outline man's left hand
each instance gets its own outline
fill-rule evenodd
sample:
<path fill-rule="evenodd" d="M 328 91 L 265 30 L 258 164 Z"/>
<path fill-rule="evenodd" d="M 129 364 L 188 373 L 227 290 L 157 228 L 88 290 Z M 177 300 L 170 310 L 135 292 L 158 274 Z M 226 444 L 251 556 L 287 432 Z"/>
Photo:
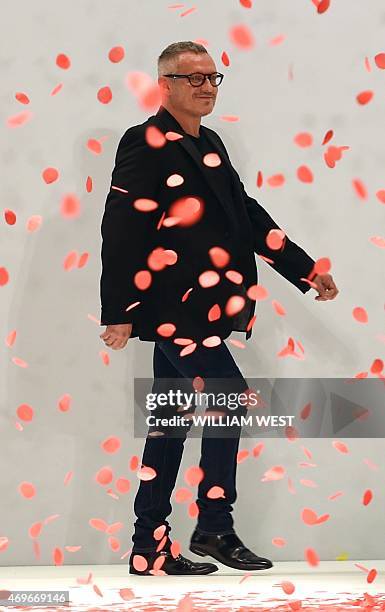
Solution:
<path fill-rule="evenodd" d="M 314 299 L 320 301 L 331 300 L 335 298 L 339 292 L 330 274 L 317 274 L 312 281 L 317 287 L 319 295 Z"/>

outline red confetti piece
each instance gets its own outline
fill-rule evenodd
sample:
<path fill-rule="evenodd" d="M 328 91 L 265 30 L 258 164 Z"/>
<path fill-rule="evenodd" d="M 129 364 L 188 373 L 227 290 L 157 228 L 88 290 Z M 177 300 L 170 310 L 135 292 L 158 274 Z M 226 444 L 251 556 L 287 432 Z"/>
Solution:
<path fill-rule="evenodd" d="M 377 576 L 377 570 L 373 568 L 374 569 L 371 569 L 367 576 L 367 583 L 369 583 L 369 584 L 373 582 Z"/>
<path fill-rule="evenodd" d="M 27 220 L 26 227 L 28 232 L 33 232 L 39 229 L 42 223 L 42 217 L 39 215 L 33 215 Z"/>
<path fill-rule="evenodd" d="M 286 311 L 282 305 L 277 301 L 276 300 L 272 300 L 272 305 L 277 315 L 282 316 L 286 315 Z"/>
<path fill-rule="evenodd" d="M 257 177 L 257 181 L 256 183 L 258 188 L 261 188 L 263 184 L 263 175 L 261 171 L 258 171 Z"/>
<path fill-rule="evenodd" d="M 112 454 L 116 452 L 120 449 L 121 443 L 120 439 L 117 437 L 110 437 L 106 439 L 101 443 L 101 445 L 102 449 L 107 453 L 108 453 Z"/>
<path fill-rule="evenodd" d="M 218 304 L 214 304 L 210 309 L 208 313 L 208 321 L 213 321 L 218 320 L 221 316 L 221 310 Z"/>
<path fill-rule="evenodd" d="M 6 269 L 7 268 L 0 267 L 0 287 L 3 287 L 8 283 L 9 279 L 9 275 Z"/>
<path fill-rule="evenodd" d="M 17 357 L 13 357 L 12 360 L 12 362 L 16 365 L 20 367 L 28 367 L 28 363 L 22 359 Z M 1 279 L 1 275 L 0 273 L 0 277 Z M 0 271 L 1 273 L 1 268 Z"/>
<path fill-rule="evenodd" d="M 328 10 L 330 6 L 330 0 L 321 0 L 318 4 L 317 10 L 318 14 L 322 14 Z"/>
<path fill-rule="evenodd" d="M 315 264 L 313 269 L 315 274 L 317 274 L 321 275 L 329 273 L 329 272 L 331 268 L 331 263 L 329 258 L 325 257 L 326 258 L 321 258 L 317 260 Z"/>
<path fill-rule="evenodd" d="M 85 252 L 80 255 L 77 266 L 79 270 L 80 269 L 83 268 L 86 264 L 89 258 L 89 253 Z"/>
<path fill-rule="evenodd" d="M 276 46 L 280 44 L 285 40 L 285 37 L 282 33 L 281 35 L 277 35 L 277 36 L 269 40 L 268 44 L 271 46 Z"/>
<path fill-rule="evenodd" d="M 87 142 L 87 148 L 92 152 L 96 154 L 100 154 L 102 151 L 102 143 L 99 141 L 95 139 L 89 139 Z"/>
<path fill-rule="evenodd" d="M 157 475 L 156 471 L 152 468 L 148 466 L 144 466 L 137 472 L 137 476 L 140 480 L 145 481 L 153 480 L 156 476 Z"/>
<path fill-rule="evenodd" d="M 62 549 L 58 547 L 55 547 L 53 551 L 53 559 L 54 563 L 56 566 L 60 566 L 63 564 L 64 556 Z"/>
<path fill-rule="evenodd" d="M 385 204 L 385 190 L 379 190 L 376 192 L 376 196 L 379 201 L 383 204 Z"/>
<path fill-rule="evenodd" d="M 371 490 L 369 489 L 365 491 L 362 502 L 364 506 L 367 506 L 371 502 L 373 498 L 373 494 Z"/>
<path fill-rule="evenodd" d="M 98 596 L 103 597 L 103 594 L 99 587 L 95 584 L 94 584 L 92 588 L 93 588 L 94 591 Z"/>
<path fill-rule="evenodd" d="M 108 524 L 102 519 L 97 518 L 93 518 L 89 520 L 89 525 L 95 529 L 101 531 L 106 532 L 108 527 Z"/>
<path fill-rule="evenodd" d="M 216 485 L 212 486 L 207 493 L 207 498 L 212 499 L 225 498 L 224 491 L 225 490 L 221 487 Z"/>
<path fill-rule="evenodd" d="M 160 88 L 158 84 L 152 84 L 139 98 L 139 104 L 143 111 L 151 111 L 157 109 L 161 103 L 162 100 L 161 95 Z"/>
<path fill-rule="evenodd" d="M 43 180 L 48 184 L 54 182 L 58 179 L 59 175 L 59 173 L 57 169 L 52 167 L 49 167 L 43 170 L 42 174 Z"/>
<path fill-rule="evenodd" d="M 192 497 L 192 492 L 186 488 L 184 487 L 180 487 L 176 490 L 175 495 L 175 499 L 177 503 L 183 503 L 190 502 L 190 501 Z"/>
<path fill-rule="evenodd" d="M 61 204 L 61 213 L 63 217 L 68 218 L 75 218 L 79 216 L 80 212 L 80 202 L 77 196 L 73 194 L 68 194 L 63 197 Z"/>
<path fill-rule="evenodd" d="M 5 342 L 6 346 L 11 347 L 14 345 L 17 333 L 16 330 L 12 330 L 7 336 Z"/>
<path fill-rule="evenodd" d="M 120 548 L 121 546 L 120 541 L 118 538 L 111 536 L 108 539 L 108 544 L 110 548 L 113 552 L 116 552 L 121 549 Z"/>
<path fill-rule="evenodd" d="M 284 467 L 282 466 L 274 466 L 265 472 L 263 477 L 260 482 L 274 481 L 282 479 L 284 476 L 286 471 Z"/>
<path fill-rule="evenodd" d="M 220 277 L 218 273 L 216 271 L 212 270 L 207 270 L 199 275 L 198 280 L 199 284 L 204 288 L 206 288 L 214 286 L 220 281 Z"/>
<path fill-rule="evenodd" d="M 225 272 L 226 279 L 227 278 L 232 282 L 235 284 L 241 284 L 243 280 L 243 275 L 238 272 L 234 270 L 229 270 Z"/>
<path fill-rule="evenodd" d="M 280 584 L 281 587 L 285 594 L 291 595 L 295 590 L 295 586 L 292 582 L 288 581 L 282 581 Z"/>
<path fill-rule="evenodd" d="M 176 329 L 175 325 L 171 323 L 165 323 L 158 326 L 156 332 L 163 337 L 169 337 L 173 335 L 175 333 Z"/>
<path fill-rule="evenodd" d="M 354 319 L 358 322 L 363 323 L 367 323 L 368 321 L 368 316 L 366 311 L 365 308 L 361 307 L 355 307 L 352 312 Z"/>
<path fill-rule="evenodd" d="M 181 175 L 177 174 L 173 174 L 169 176 L 166 181 L 167 186 L 171 187 L 175 187 L 179 186 L 184 183 L 184 179 Z"/>
<path fill-rule="evenodd" d="M 33 409 L 30 405 L 26 404 L 21 404 L 17 409 L 16 411 L 18 418 L 22 420 L 27 422 L 31 421 L 34 415 L 34 413 Z"/>
<path fill-rule="evenodd" d="M 196 10 L 198 8 L 194 6 L 189 9 L 185 11 L 180 14 L 180 17 L 184 17 L 190 14 Z"/>
<path fill-rule="evenodd" d="M 6 123 L 8 127 L 13 128 L 18 127 L 25 124 L 26 123 L 33 117 L 33 113 L 29 111 L 24 111 L 20 113 L 9 117 L 8 116 Z"/>
<path fill-rule="evenodd" d="M 240 4 L 245 8 L 252 8 L 252 0 L 239 0 Z"/>
<path fill-rule="evenodd" d="M 145 135 L 145 139 L 148 145 L 154 148 L 159 148 L 163 147 L 166 143 L 166 138 L 164 134 L 155 126 L 149 126 L 146 130 Z"/>
<path fill-rule="evenodd" d="M 60 68 L 65 70 L 69 68 L 71 64 L 70 58 L 65 54 L 58 54 L 56 58 L 56 65 Z"/>
<path fill-rule="evenodd" d="M 224 267 L 228 264 L 230 260 L 230 256 L 228 252 L 224 249 L 220 247 L 211 247 L 208 252 L 212 262 L 216 267 L 220 268 Z"/>
<path fill-rule="evenodd" d="M 123 588 L 119 590 L 119 594 L 121 598 L 125 601 L 130 601 L 130 600 L 135 598 L 135 596 L 133 590 L 128 588 Z"/>
<path fill-rule="evenodd" d="M 372 99 L 374 95 L 374 92 L 370 90 L 366 90 L 359 93 L 356 97 L 357 102 L 361 105 L 365 105 L 369 103 Z"/>
<path fill-rule="evenodd" d="M 370 238 L 370 241 L 377 246 L 381 248 L 385 248 L 385 238 L 378 236 L 374 236 Z"/>
<path fill-rule="evenodd" d="M 63 86 L 62 84 L 58 84 L 58 85 L 54 87 L 50 94 L 52 96 L 56 95 L 62 88 Z"/>
<path fill-rule="evenodd" d="M 254 45 L 254 37 L 250 29 L 245 25 L 240 24 L 234 26 L 230 29 L 229 36 L 234 45 L 240 49 L 251 49 Z"/>
<path fill-rule="evenodd" d="M 141 290 L 145 290 L 146 289 L 151 285 L 152 281 L 152 276 L 150 272 L 146 270 L 141 270 L 136 273 L 134 277 L 134 283 L 137 288 Z"/>
<path fill-rule="evenodd" d="M 286 539 L 277 537 L 272 539 L 272 544 L 277 547 L 281 548 L 285 546 L 286 544 Z"/>
<path fill-rule="evenodd" d="M 116 488 L 119 493 L 124 494 L 128 493 L 131 485 L 129 480 L 125 478 L 121 477 L 116 480 L 116 485 L 115 483 Z"/>
<path fill-rule="evenodd" d="M 333 130 L 328 130 L 326 133 L 322 142 L 322 145 L 324 145 L 331 140 L 334 134 Z"/>
<path fill-rule="evenodd" d="M 277 229 L 273 229 L 268 232 L 268 233 L 265 240 L 268 247 L 273 250 L 277 250 L 281 249 L 284 243 L 285 239 L 285 234 L 283 230 Z"/>
<path fill-rule="evenodd" d="M 63 412 L 67 412 L 70 408 L 72 399 L 71 395 L 67 394 L 63 394 L 60 398 L 58 402 L 58 406 L 59 410 Z"/>
<path fill-rule="evenodd" d="M 255 300 L 262 300 L 267 299 L 268 295 L 268 290 L 260 284 L 255 284 L 257 285 L 251 285 L 247 291 L 247 295 L 250 299 Z"/>
<path fill-rule="evenodd" d="M 73 475 L 73 471 L 68 471 L 65 476 L 64 481 L 63 480 L 65 487 L 72 479 Z"/>
<path fill-rule="evenodd" d="M 305 550 L 305 557 L 309 565 L 313 566 L 314 567 L 319 565 L 319 558 L 315 550 L 310 548 L 309 548 Z"/>
<path fill-rule="evenodd" d="M 16 222 L 16 213 L 13 211 L 9 209 L 5 209 L 4 214 L 5 222 L 9 225 L 14 225 Z"/>
<path fill-rule="evenodd" d="M 86 190 L 88 193 L 92 192 L 93 184 L 92 179 L 89 175 L 86 180 Z"/>
<path fill-rule="evenodd" d="M 239 121 L 239 117 L 234 115 L 221 115 L 219 118 L 224 121 L 229 122 L 235 122 Z"/>
<path fill-rule="evenodd" d="M 9 539 L 5 536 L 0 536 L 0 552 L 5 551 L 8 547 L 9 543 Z"/>
<path fill-rule="evenodd" d="M 310 168 L 309 168 L 305 165 L 303 165 L 297 168 L 297 176 L 300 181 L 306 183 L 312 183 L 314 179 L 313 174 Z"/>
<path fill-rule="evenodd" d="M 371 72 L 371 66 L 369 60 L 369 58 L 367 57 L 365 57 L 365 67 L 368 72 Z"/>
<path fill-rule="evenodd" d="M 371 373 L 376 374 L 380 374 L 382 371 L 384 367 L 384 362 L 380 359 L 375 359 L 372 364 L 370 368 Z"/>
<path fill-rule="evenodd" d="M 231 296 L 227 301 L 225 307 L 225 312 L 227 316 L 233 316 L 239 312 L 244 308 L 245 303 L 245 299 L 241 296 L 238 296 L 234 295 L 236 296 Z"/>
<path fill-rule="evenodd" d="M 278 187 L 283 185 L 285 181 L 285 178 L 283 174 L 277 174 L 271 176 L 267 179 L 267 183 L 272 187 Z"/>
<path fill-rule="evenodd" d="M 124 59 L 125 55 L 125 51 L 123 47 L 121 46 L 118 46 L 111 48 L 108 54 L 108 56 L 109 60 L 113 63 L 118 63 Z"/>
<path fill-rule="evenodd" d="M 109 86 L 105 86 L 105 87 L 100 88 L 97 93 L 97 98 L 100 102 L 104 104 L 108 104 L 112 99 L 112 92 Z"/>
<path fill-rule="evenodd" d="M 34 486 L 32 483 L 23 481 L 25 482 L 20 483 L 19 487 L 18 488 L 19 492 L 24 498 L 29 499 L 33 498 L 35 495 L 36 491 Z"/>
<path fill-rule="evenodd" d="M 198 466 L 191 466 L 185 471 L 184 475 L 184 479 L 187 484 L 192 487 L 196 486 L 202 481 L 204 477 L 204 473 L 203 469 Z"/>
<path fill-rule="evenodd" d="M 309 147 L 313 144 L 313 138 L 312 134 L 306 132 L 302 132 L 297 134 L 294 138 L 294 142 L 300 147 L 304 148 Z"/>
<path fill-rule="evenodd" d="M 29 529 L 29 534 L 30 538 L 34 539 L 38 537 L 39 537 L 40 534 L 43 527 L 43 523 L 41 522 L 35 522 L 37 523 L 33 523 Z"/>
<path fill-rule="evenodd" d="M 378 53 L 374 58 L 376 65 L 379 69 L 385 69 L 385 53 Z"/>
<path fill-rule="evenodd" d="M 313 525 L 317 525 L 327 521 L 330 517 L 330 515 L 328 514 L 323 515 L 319 517 L 318 518 L 316 514 L 312 509 L 308 508 L 304 508 L 301 514 L 301 517 L 303 521 L 306 525 L 312 526 Z"/>
<path fill-rule="evenodd" d="M 368 196 L 368 193 L 366 188 L 363 182 L 359 179 L 353 179 L 352 182 L 353 187 L 356 193 L 360 199 L 366 200 Z"/>
<path fill-rule="evenodd" d="M 209 167 L 215 168 L 221 165 L 221 160 L 218 154 L 216 153 L 209 153 L 203 156 L 203 164 Z"/>
<path fill-rule="evenodd" d="M 349 453 L 349 450 L 346 444 L 340 441 L 333 441 L 332 444 L 334 448 L 338 451 L 343 454 L 345 454 Z"/>
<path fill-rule="evenodd" d="M 15 95 L 15 98 L 21 103 L 27 105 L 25 104 L 29 104 L 30 100 L 29 98 L 26 94 L 21 92 L 17 92 Z"/>
<path fill-rule="evenodd" d="M 107 466 L 100 469 L 97 473 L 95 477 L 96 480 L 99 484 L 104 485 L 111 483 L 113 479 L 113 473 L 111 468 Z"/>
<path fill-rule="evenodd" d="M 129 469 L 132 471 L 136 471 L 139 465 L 139 457 L 134 455 L 130 460 Z"/>
<path fill-rule="evenodd" d="M 222 52 L 221 59 L 222 62 L 224 66 L 228 67 L 230 64 L 230 60 L 228 54 L 226 52 Z"/>

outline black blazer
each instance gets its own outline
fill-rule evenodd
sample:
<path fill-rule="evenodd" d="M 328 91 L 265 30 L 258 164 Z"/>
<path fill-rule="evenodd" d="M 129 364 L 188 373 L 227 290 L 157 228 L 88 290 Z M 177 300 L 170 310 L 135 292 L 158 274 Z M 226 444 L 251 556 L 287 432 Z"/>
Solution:
<path fill-rule="evenodd" d="M 255 317 L 255 296 L 247 294 L 248 289 L 258 282 L 255 253 L 263 257 L 280 274 L 304 293 L 310 289 L 310 285 L 300 279 L 310 277 L 315 261 L 286 236 L 280 251 L 269 249 L 265 240 L 270 229 L 281 229 L 253 197 L 248 196 L 238 174 L 232 166 L 224 144 L 216 132 L 204 126 L 200 127 L 231 176 L 232 193 L 222 193 L 215 179 L 216 167 L 209 167 L 202 162 L 201 155 L 175 118 L 162 105 L 157 113 L 141 124 L 128 128 L 119 142 L 101 226 L 102 240 L 102 272 L 100 280 L 101 308 L 101 325 L 131 322 L 133 326 L 131 337 L 152 341 L 168 337 L 182 345 L 190 341 L 199 342 L 214 335 L 224 340 L 233 330 L 246 331 L 246 339 L 250 338 Z M 176 201 L 188 197 L 194 198 L 201 214 L 192 225 L 170 224 L 176 213 L 170 207 Z M 154 125 L 167 138 L 163 147 L 153 147 L 146 143 L 146 129 Z M 217 272 L 216 284 L 208 287 L 200 284 L 199 276 L 208 269 Z M 210 256 L 212 247 L 221 247 L 231 257 L 225 266 Z M 154 209 L 144 211 L 133 204 L 140 199 L 155 200 Z M 185 181 L 177 187 L 168 187 L 166 180 L 173 174 L 180 174 Z M 162 248 L 172 251 L 169 261 L 155 256 Z M 230 312 L 226 307 L 231 296 L 238 308 Z M 172 133 L 183 136 L 174 141 Z M 132 309 L 125 311 L 131 304 L 136 304 Z"/>

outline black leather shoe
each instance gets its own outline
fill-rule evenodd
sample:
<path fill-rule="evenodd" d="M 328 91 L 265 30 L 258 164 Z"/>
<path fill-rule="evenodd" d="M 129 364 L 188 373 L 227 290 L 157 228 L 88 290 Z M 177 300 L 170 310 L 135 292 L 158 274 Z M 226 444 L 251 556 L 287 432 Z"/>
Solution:
<path fill-rule="evenodd" d="M 189 550 L 198 555 L 203 557 L 209 555 L 213 557 L 218 561 L 225 565 L 235 569 L 246 570 L 262 570 L 271 568 L 273 565 L 269 559 L 260 557 L 245 547 L 243 543 L 235 533 L 225 534 L 224 535 L 218 534 L 206 535 L 200 532 L 196 529 L 191 538 Z"/>
<path fill-rule="evenodd" d="M 163 571 L 168 575 L 204 575 L 212 573 L 218 570 L 218 567 L 212 563 L 200 563 L 194 562 L 184 557 L 180 553 L 175 559 L 169 551 L 161 551 L 156 553 L 132 552 L 129 561 L 129 574 L 144 575 L 154 575 L 150 573 L 155 559 L 161 555 L 166 557 L 164 563 L 159 569 Z M 139 571 L 134 568 L 132 562 L 135 554 L 143 556 L 147 560 L 148 564 L 147 570 Z"/>

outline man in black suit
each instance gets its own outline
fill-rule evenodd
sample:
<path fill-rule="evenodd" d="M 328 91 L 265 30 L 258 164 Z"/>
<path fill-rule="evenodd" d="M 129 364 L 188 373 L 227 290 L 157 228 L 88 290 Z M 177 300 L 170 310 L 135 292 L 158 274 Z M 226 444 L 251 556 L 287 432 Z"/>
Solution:
<path fill-rule="evenodd" d="M 158 58 L 158 80 L 163 100 L 158 112 L 143 123 L 129 128 L 120 140 L 102 222 L 101 325 L 108 325 L 101 337 L 109 348 L 122 349 L 131 337 L 154 342 L 154 391 L 159 392 L 172 380 L 180 380 L 181 385 L 202 378 L 209 390 L 212 379 L 221 379 L 227 391 L 245 392 L 248 386 L 224 341 L 233 330 L 246 332 L 246 340 L 251 337 L 258 288 L 255 252 L 303 293 L 313 287 L 318 293 L 315 300 L 335 299 L 338 290 L 330 274 L 316 274 L 314 260 L 287 236 L 255 199 L 247 194 L 222 141 L 216 132 L 200 124 L 201 117 L 212 113 L 223 74 L 217 72 L 214 61 L 203 46 L 189 41 L 170 44 Z M 166 519 L 171 510 L 170 498 L 175 485 L 188 427 L 173 429 L 157 422 L 149 427 L 141 465 L 153 467 L 157 476 L 151 480 L 141 480 L 134 507 L 137 518 L 129 564 L 131 573 L 147 575 L 163 571 L 167 574 L 208 574 L 218 569 L 215 564 L 194 562 L 175 552 L 169 539 L 170 526 Z M 206 426 L 202 437 L 201 470 L 197 502 L 197 525 L 191 538 L 190 550 L 201 556 L 210 556 L 230 567 L 243 570 L 258 570 L 272 567 L 271 561 L 255 554 L 243 544 L 234 530 L 231 510 L 237 495 L 235 486 L 236 462 L 241 427 L 235 425 L 224 439 L 212 434 Z M 169 406 L 155 410 L 157 416 L 171 416 L 173 409 Z M 214 486 L 221 487 L 225 494 L 214 498 L 207 494 Z M 248 412 L 244 406 L 237 409 L 240 415 Z"/>

